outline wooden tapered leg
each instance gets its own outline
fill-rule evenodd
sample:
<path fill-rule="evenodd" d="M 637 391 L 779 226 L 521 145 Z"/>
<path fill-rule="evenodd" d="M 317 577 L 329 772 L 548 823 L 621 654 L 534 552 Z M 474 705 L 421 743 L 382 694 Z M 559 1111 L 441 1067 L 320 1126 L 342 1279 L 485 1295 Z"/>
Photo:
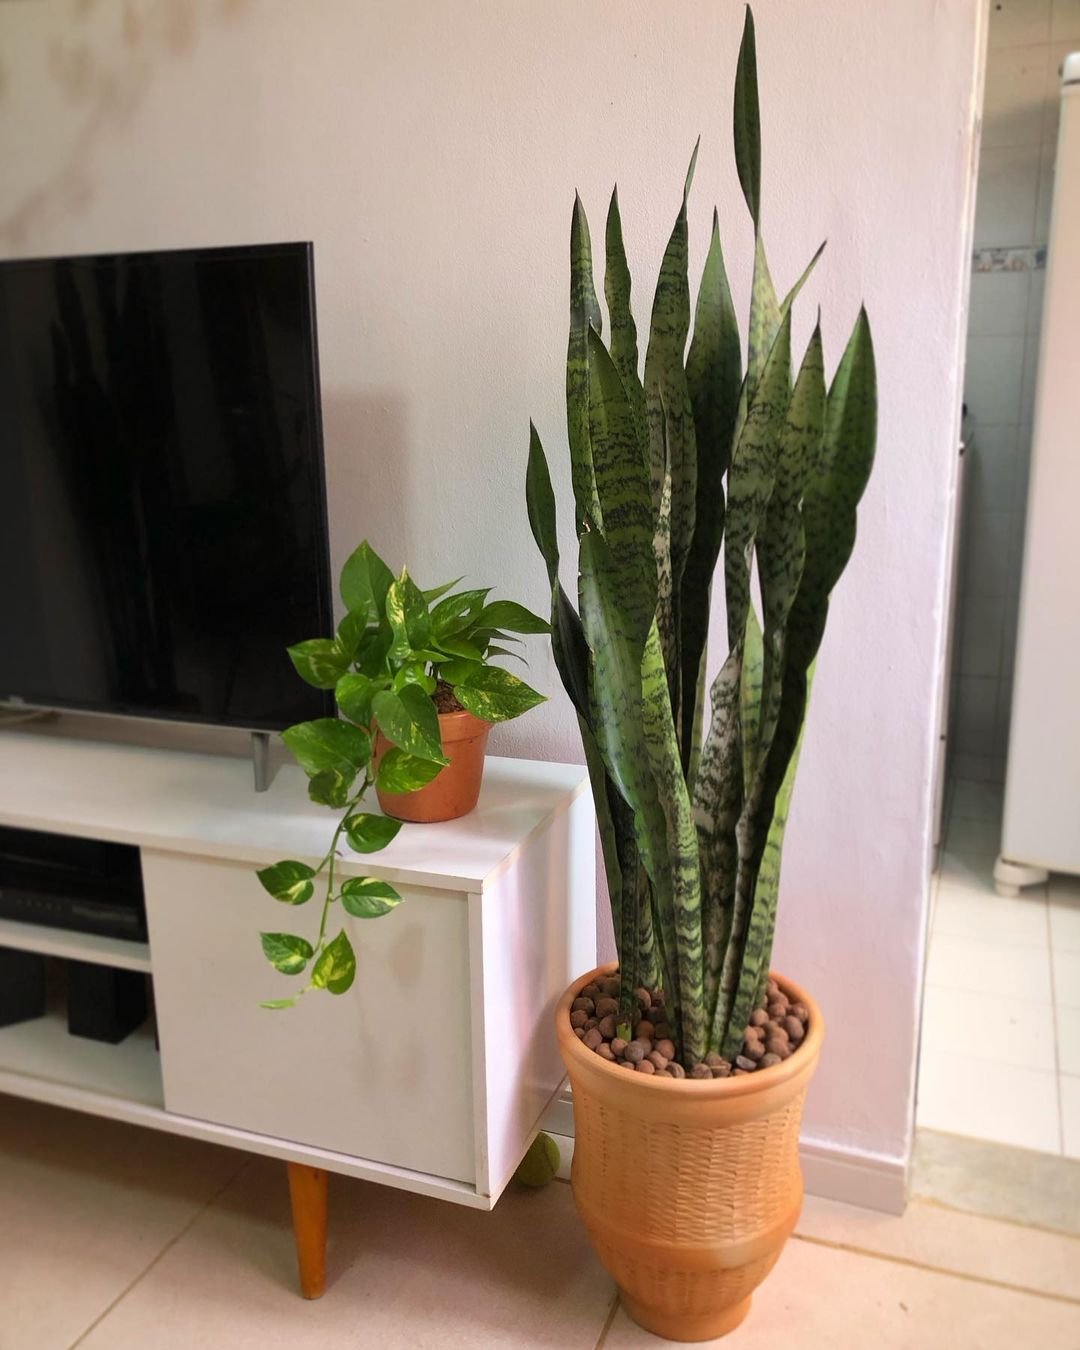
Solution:
<path fill-rule="evenodd" d="M 325 1273 L 328 1175 L 327 1171 L 291 1161 L 287 1166 L 301 1292 L 304 1298 L 313 1299 L 321 1297 L 325 1290 Z"/>

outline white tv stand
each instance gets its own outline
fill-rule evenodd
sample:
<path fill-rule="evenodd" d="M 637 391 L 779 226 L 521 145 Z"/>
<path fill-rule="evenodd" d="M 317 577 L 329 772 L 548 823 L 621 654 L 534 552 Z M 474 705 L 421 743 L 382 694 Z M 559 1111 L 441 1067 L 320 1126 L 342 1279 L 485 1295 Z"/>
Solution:
<path fill-rule="evenodd" d="M 335 815 L 307 800 L 305 777 L 293 764 L 279 768 L 267 792 L 252 790 L 250 759 L 72 738 L 62 725 L 0 732 L 0 824 L 132 844 L 140 848 L 149 928 L 146 945 L 0 920 L 0 945 L 146 972 L 153 977 L 160 1054 L 150 1023 L 115 1047 L 69 1036 L 62 1011 L 0 1030 L 0 1091 L 281 1158 L 289 1164 L 302 1290 L 309 1298 L 321 1294 L 327 1172 L 338 1172 L 484 1209 L 495 1205 L 564 1079 L 550 1022 L 555 1001 L 573 976 L 595 963 L 593 810 L 585 770 L 577 766 L 489 758 L 478 809 L 459 821 L 433 826 L 405 825 L 388 850 L 362 858 L 346 852 L 343 873 L 376 875 L 394 883 L 406 902 L 382 920 L 364 922 L 335 911 L 331 921 L 348 930 L 359 960 L 355 985 L 341 998 L 312 992 L 289 1012 L 264 1011 L 257 1003 L 293 990 L 260 952 L 260 930 L 315 934 L 319 900 L 299 908 L 278 904 L 262 891 L 253 869 L 285 857 L 317 862 L 328 844 Z"/>

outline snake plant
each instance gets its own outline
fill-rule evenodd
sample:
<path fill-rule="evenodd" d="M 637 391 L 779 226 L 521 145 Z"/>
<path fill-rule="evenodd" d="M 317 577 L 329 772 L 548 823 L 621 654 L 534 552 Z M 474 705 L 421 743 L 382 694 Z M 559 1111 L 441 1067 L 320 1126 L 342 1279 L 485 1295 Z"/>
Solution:
<path fill-rule="evenodd" d="M 761 158 L 754 23 L 748 8 L 736 75 L 733 114 L 736 166 L 756 236 L 745 370 L 716 215 L 691 327 L 687 205 L 697 154 L 696 146 L 656 287 L 642 373 L 616 190 L 606 221 L 604 287 L 610 330 L 605 344 L 584 207 L 576 198 L 571 223 L 570 328 L 566 373 L 567 425 L 578 554 L 577 609 L 560 585 L 555 499 L 540 437 L 532 427 L 527 476 L 528 517 L 551 582 L 552 648 L 562 681 L 576 709 L 598 817 L 620 968 L 620 1021 L 629 1024 L 635 988 L 663 986 L 680 1060 L 688 1069 L 711 1051 L 732 1059 L 764 994 L 774 933 L 782 844 L 816 654 L 822 639 L 831 593 L 853 550 L 857 506 L 871 471 L 876 432 L 875 364 L 869 323 L 862 309 L 830 386 L 826 388 L 820 318 L 793 378 L 792 305 L 822 250 L 782 301 L 773 287 L 761 234 Z M 704 678 L 713 577 L 722 548 L 728 655 L 709 690 Z M 751 592 L 755 563 L 761 618 Z"/>

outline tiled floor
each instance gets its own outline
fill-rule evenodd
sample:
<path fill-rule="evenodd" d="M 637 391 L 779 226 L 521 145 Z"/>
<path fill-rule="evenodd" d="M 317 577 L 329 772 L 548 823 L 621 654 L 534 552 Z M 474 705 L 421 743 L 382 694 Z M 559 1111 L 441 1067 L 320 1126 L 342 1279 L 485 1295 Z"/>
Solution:
<path fill-rule="evenodd" d="M 934 893 L 926 982 L 916 1120 L 921 1127 L 1080 1159 L 1080 879 L 1054 876 L 1046 886 L 1026 888 L 1016 900 L 996 895 L 991 872 L 999 846 L 1002 802 L 1001 788 L 989 784 L 959 781 L 950 785 L 944 847 Z"/>
<path fill-rule="evenodd" d="M 329 1289 L 321 1301 L 307 1304 L 297 1296 L 283 1166 L 278 1163 L 0 1096 L 0 1347 L 4 1350 L 235 1350 L 459 1350 L 545 1350 L 647 1350 L 667 1344 L 641 1332 L 618 1307 L 611 1283 L 588 1248 L 567 1184 L 558 1181 L 538 1193 L 512 1189 L 489 1215 L 341 1178 L 332 1178 Z M 720 1344 L 736 1350 L 866 1350 L 1012 1350 L 1026 1343 L 1050 1350 L 1080 1347 L 1080 1238 L 914 1201 L 903 1220 L 809 1198 L 798 1230 L 741 1328 Z"/>

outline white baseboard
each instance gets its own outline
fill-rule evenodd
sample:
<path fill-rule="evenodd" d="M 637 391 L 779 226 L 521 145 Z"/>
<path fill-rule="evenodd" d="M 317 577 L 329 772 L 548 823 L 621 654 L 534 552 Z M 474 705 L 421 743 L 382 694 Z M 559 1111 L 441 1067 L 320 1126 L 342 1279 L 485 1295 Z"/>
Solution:
<path fill-rule="evenodd" d="M 799 1144 L 806 1194 L 897 1215 L 903 1214 L 907 1200 L 907 1169 L 901 1160 L 870 1153 L 804 1137 Z M 561 1161 L 557 1176 L 569 1180 L 574 1147 L 572 1105 L 566 1094 L 551 1106 L 541 1125 L 560 1148 Z"/>
<path fill-rule="evenodd" d="M 843 1202 L 895 1215 L 903 1214 L 907 1201 L 907 1168 L 902 1160 L 804 1137 L 800 1141 L 800 1155 L 806 1193 L 819 1197 Z"/>

